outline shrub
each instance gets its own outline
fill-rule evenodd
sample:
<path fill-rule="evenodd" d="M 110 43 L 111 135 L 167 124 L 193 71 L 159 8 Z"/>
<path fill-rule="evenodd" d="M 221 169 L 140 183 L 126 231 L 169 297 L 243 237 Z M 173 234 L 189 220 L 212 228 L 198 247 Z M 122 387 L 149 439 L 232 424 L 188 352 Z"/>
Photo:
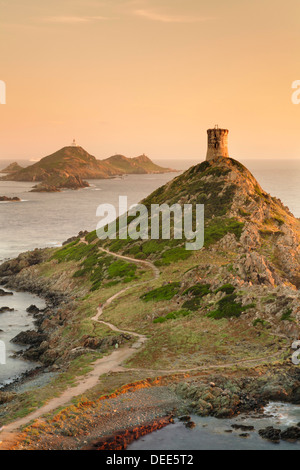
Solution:
<path fill-rule="evenodd" d="M 136 258 L 142 260 L 143 260 L 147 259 L 147 255 L 144 253 L 140 252 L 136 254 L 135 257 Z"/>
<path fill-rule="evenodd" d="M 98 238 L 97 235 L 96 231 L 94 231 L 90 232 L 90 233 L 86 235 L 85 239 L 89 244 L 91 243 Z"/>
<path fill-rule="evenodd" d="M 144 294 L 140 297 L 143 301 L 147 302 L 152 301 L 158 301 L 171 300 L 178 292 L 180 288 L 180 282 L 173 282 L 169 284 L 153 290 L 145 294 Z"/>
<path fill-rule="evenodd" d="M 113 262 L 108 268 L 108 278 L 111 279 L 116 277 L 129 278 L 134 278 L 137 267 L 135 264 L 130 263 L 130 264 L 124 261 L 120 260 Z"/>
<path fill-rule="evenodd" d="M 204 232 L 205 240 L 204 244 L 206 248 L 210 245 L 215 243 L 223 238 L 227 233 L 231 233 L 235 234 L 238 239 L 240 238 L 244 225 L 244 223 L 242 223 L 233 218 L 229 219 L 213 219 L 211 223 L 206 227 Z"/>
<path fill-rule="evenodd" d="M 237 294 L 230 294 L 221 299 L 217 302 L 218 308 L 214 311 L 210 312 L 207 316 L 211 318 L 218 319 L 226 318 L 239 317 L 245 309 L 240 302 L 236 302 Z"/>
<path fill-rule="evenodd" d="M 173 248 L 166 251 L 162 254 L 161 260 L 160 260 L 162 265 L 168 265 L 172 263 L 176 262 L 180 260 L 184 260 L 188 258 L 192 255 L 192 252 L 185 249 L 185 247 L 179 247 L 177 248 Z"/>
<path fill-rule="evenodd" d="M 286 309 L 283 313 L 281 317 L 281 321 L 293 321 L 295 320 L 291 317 L 292 311 L 292 309 L 290 308 L 288 309 Z"/>
<path fill-rule="evenodd" d="M 265 327 L 266 326 L 270 325 L 269 324 L 268 322 L 260 318 L 258 318 L 253 321 L 253 326 L 255 327 L 260 324 Z"/>
<path fill-rule="evenodd" d="M 215 294 L 219 292 L 225 292 L 227 294 L 233 294 L 234 290 L 235 292 L 235 287 L 231 284 L 227 283 L 229 284 L 226 284 L 222 286 L 215 291 Z"/>
<path fill-rule="evenodd" d="M 194 296 L 198 296 L 202 297 L 210 293 L 211 293 L 210 288 L 210 284 L 203 284 L 199 283 L 189 288 L 183 292 L 183 296 L 184 295 L 192 294 Z"/>
<path fill-rule="evenodd" d="M 53 255 L 51 259 L 55 259 L 60 262 L 69 261 L 80 261 L 91 253 L 92 253 L 98 250 L 97 246 L 92 245 L 92 246 L 81 243 L 78 244 L 78 241 L 75 241 L 65 246 L 59 250 Z"/>
<path fill-rule="evenodd" d="M 187 309 L 192 311 L 196 311 L 199 309 L 201 302 L 201 297 L 195 297 L 195 298 L 185 301 L 183 305 L 182 306 L 183 309 Z"/>
<path fill-rule="evenodd" d="M 159 317 L 153 320 L 153 323 L 163 323 L 169 320 L 174 320 L 178 318 L 187 316 L 191 314 L 192 312 L 186 309 L 180 309 L 182 310 L 174 311 L 169 313 L 164 317 Z"/>

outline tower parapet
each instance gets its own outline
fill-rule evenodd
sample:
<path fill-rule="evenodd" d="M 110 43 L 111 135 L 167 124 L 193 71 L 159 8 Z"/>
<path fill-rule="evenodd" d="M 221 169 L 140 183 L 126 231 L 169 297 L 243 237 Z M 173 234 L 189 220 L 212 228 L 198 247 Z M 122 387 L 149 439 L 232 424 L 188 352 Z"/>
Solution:
<path fill-rule="evenodd" d="M 208 146 L 206 160 L 211 160 L 218 157 L 222 157 L 229 158 L 228 147 L 228 136 L 229 130 L 225 129 L 221 129 L 216 126 L 214 127 L 216 128 L 207 130 L 208 136 Z"/>

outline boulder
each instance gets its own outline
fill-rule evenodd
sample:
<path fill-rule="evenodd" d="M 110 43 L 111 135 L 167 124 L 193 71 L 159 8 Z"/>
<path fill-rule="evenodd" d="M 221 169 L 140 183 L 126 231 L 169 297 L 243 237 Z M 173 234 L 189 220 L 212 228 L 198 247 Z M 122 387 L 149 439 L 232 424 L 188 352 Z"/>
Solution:
<path fill-rule="evenodd" d="M 0 289 L 0 297 L 8 296 L 12 296 L 13 294 L 12 292 L 8 292 L 3 290 L 4 289 Z"/>
<path fill-rule="evenodd" d="M 8 312 L 10 312 L 14 311 L 14 308 L 5 307 L 1 307 L 0 310 L 0 314 Z"/>
<path fill-rule="evenodd" d="M 0 405 L 11 402 L 12 401 L 15 399 L 16 395 L 15 393 L 7 392 L 1 392 L 0 390 Z"/>
<path fill-rule="evenodd" d="M 28 345 L 37 346 L 39 345 L 47 339 L 47 335 L 42 333 L 39 333 L 33 330 L 27 330 L 29 331 L 22 332 L 17 335 L 12 339 L 11 338 L 11 342 L 22 345 Z"/>
<path fill-rule="evenodd" d="M 26 309 L 27 312 L 31 314 L 38 314 L 40 311 L 40 309 L 34 305 L 32 305 Z"/>
<path fill-rule="evenodd" d="M 286 429 L 286 430 L 281 433 L 281 439 L 284 440 L 291 440 L 295 441 L 300 440 L 300 427 L 293 426 Z"/>
<path fill-rule="evenodd" d="M 267 427 L 267 428 L 259 430 L 259 435 L 264 439 L 270 440 L 271 441 L 275 443 L 279 443 L 280 442 L 281 434 L 281 430 L 279 429 L 274 428 L 271 426 Z"/>

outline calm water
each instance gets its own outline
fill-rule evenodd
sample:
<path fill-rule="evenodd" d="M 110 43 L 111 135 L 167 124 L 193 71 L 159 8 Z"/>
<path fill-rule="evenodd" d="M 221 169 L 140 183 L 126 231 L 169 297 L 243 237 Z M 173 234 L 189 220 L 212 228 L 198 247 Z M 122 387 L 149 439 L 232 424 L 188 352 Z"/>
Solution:
<path fill-rule="evenodd" d="M 258 430 L 271 426 L 282 429 L 283 430 L 290 426 L 297 425 L 300 420 L 300 406 L 278 403 L 270 403 L 265 410 L 266 417 L 257 419 L 253 417 L 243 416 L 233 419 L 202 418 L 197 416 L 191 416 L 196 425 L 195 429 L 187 429 L 182 422 L 177 422 L 162 429 L 145 436 L 131 444 L 127 450 L 209 450 L 299 450 L 299 443 L 282 442 L 275 444 L 261 438 L 258 433 Z M 256 431 L 248 431 L 249 436 L 247 439 L 239 436 L 246 431 L 236 430 L 231 429 L 233 424 L 253 425 Z M 231 433 L 227 433 L 228 430 L 234 431 Z"/>
<path fill-rule="evenodd" d="M 14 296 L 8 296 L 0 297 L 0 308 L 5 306 L 16 309 L 12 312 L 8 312 L 0 314 L 0 340 L 4 342 L 6 347 L 6 365 L 0 365 L 0 389 L 1 386 L 10 382 L 20 374 L 32 368 L 36 367 L 36 364 L 31 362 L 12 358 L 12 355 L 25 348 L 9 341 L 21 331 L 34 329 L 33 317 L 25 311 L 30 305 L 34 304 L 41 309 L 45 307 L 45 302 L 36 296 L 28 293 L 13 292 Z"/>
<path fill-rule="evenodd" d="M 119 196 L 128 196 L 128 205 L 135 204 L 158 187 L 164 184 L 176 175 L 173 173 L 157 175 L 130 175 L 123 179 L 101 180 L 90 180 L 91 187 L 77 191 L 66 190 L 60 193 L 33 193 L 29 192 L 32 187 L 32 183 L 8 182 L 0 182 L 0 195 L 19 197 L 23 201 L 19 203 L 0 203 L 0 215 L 1 219 L 0 232 L 0 261 L 6 258 L 15 256 L 21 252 L 37 247 L 58 246 L 69 237 L 76 235 L 81 230 L 95 230 L 99 220 L 96 216 L 96 210 L 99 204 L 108 203 L 118 206 Z"/>

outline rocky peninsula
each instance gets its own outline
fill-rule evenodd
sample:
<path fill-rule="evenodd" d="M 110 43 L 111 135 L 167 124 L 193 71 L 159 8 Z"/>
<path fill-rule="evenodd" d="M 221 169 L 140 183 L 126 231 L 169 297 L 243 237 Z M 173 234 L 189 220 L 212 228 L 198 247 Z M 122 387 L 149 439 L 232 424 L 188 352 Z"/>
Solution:
<path fill-rule="evenodd" d="M 248 170 L 237 161 L 229 158 L 218 158 L 195 166 L 157 190 L 142 202 L 146 204 L 205 203 L 205 244 L 201 251 L 187 252 L 184 247 L 185 240 L 99 240 L 94 232 L 81 234 L 59 249 L 36 250 L 4 263 L 0 268 L 0 282 L 7 288 L 23 290 L 38 294 L 48 299 L 48 308 L 42 312 L 34 312 L 37 331 L 24 334 L 16 339 L 30 346 L 23 356 L 38 361 L 44 367 L 59 374 L 49 385 L 10 397 L 0 415 L 3 424 L 13 421 L 23 408 L 24 401 L 36 403 L 28 417 L 8 428 L 12 431 L 34 419 L 38 420 L 18 436 L 18 448 L 84 448 L 108 437 L 136 427 L 146 426 L 157 419 L 194 413 L 202 416 L 229 417 L 248 412 L 259 412 L 270 400 L 300 403 L 300 369 L 291 363 L 292 344 L 300 335 L 299 255 L 300 223 L 280 201 L 266 193 Z M 138 400 L 136 407 L 130 408 L 133 398 Z M 70 392 L 77 400 L 70 405 Z M 58 415 L 54 411 L 58 406 L 64 408 Z M 42 414 L 51 412 L 46 419 L 40 420 Z"/>

